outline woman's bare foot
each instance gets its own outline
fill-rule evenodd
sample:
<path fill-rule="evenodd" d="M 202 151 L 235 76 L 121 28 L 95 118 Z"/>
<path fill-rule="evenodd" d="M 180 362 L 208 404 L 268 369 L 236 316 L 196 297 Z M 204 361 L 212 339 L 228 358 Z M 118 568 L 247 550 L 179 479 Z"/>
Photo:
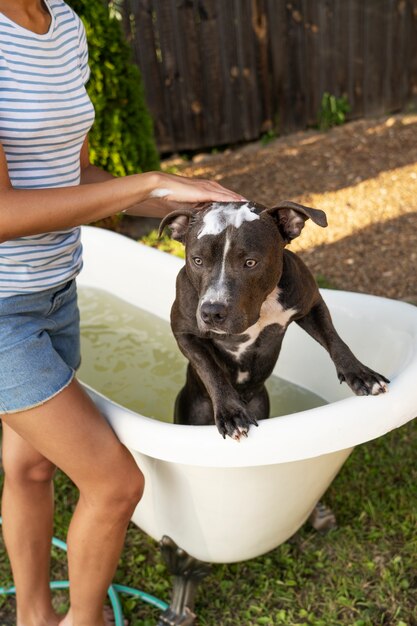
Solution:
<path fill-rule="evenodd" d="M 62 619 L 62 615 L 59 615 L 53 611 L 50 614 L 45 616 L 36 622 L 36 623 L 41 625 L 42 626 L 59 626 L 59 623 L 60 625 Z M 22 625 L 27 623 L 22 621 L 23 620 L 18 619 L 16 623 L 16 626 L 24 626 Z"/>
<path fill-rule="evenodd" d="M 114 626 L 115 623 L 113 611 L 111 607 L 106 605 L 103 610 L 103 626 Z M 71 609 L 64 618 L 65 619 L 60 618 L 61 621 L 58 622 L 59 626 L 73 626 L 73 623 L 71 613 Z M 127 625 L 127 621 L 125 619 L 125 626 Z"/>

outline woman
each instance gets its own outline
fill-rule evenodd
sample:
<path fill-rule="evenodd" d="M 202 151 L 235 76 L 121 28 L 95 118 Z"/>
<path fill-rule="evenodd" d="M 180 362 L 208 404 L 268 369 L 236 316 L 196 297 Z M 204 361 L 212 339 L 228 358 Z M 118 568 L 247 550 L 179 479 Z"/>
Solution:
<path fill-rule="evenodd" d="M 89 78 L 87 45 L 82 22 L 62 0 L 0 0 L 0 414 L 3 425 L 3 463 L 5 478 L 2 502 L 3 530 L 16 588 L 18 626 L 67 626 L 102 626 L 105 594 L 114 574 L 130 517 L 144 490 L 143 476 L 126 448 L 121 444 L 74 377 L 79 361 L 79 330 L 74 279 L 82 264 L 78 226 L 127 210 L 132 214 L 162 217 L 172 208 L 171 202 L 189 203 L 190 207 L 204 201 L 235 201 L 243 198 L 213 182 L 189 179 L 153 172 L 116 179 L 89 163 L 87 134 L 95 113 L 83 85 Z M 53 611 L 49 588 L 50 549 L 53 520 L 53 474 L 58 466 L 75 482 L 81 494 L 68 531 L 68 556 L 71 608 L 64 620 Z"/>

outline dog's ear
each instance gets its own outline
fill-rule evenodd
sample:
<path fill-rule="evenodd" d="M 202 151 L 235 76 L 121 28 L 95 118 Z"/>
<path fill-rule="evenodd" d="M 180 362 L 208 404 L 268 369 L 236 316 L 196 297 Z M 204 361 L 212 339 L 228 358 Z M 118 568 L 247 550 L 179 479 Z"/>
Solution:
<path fill-rule="evenodd" d="M 285 241 L 288 243 L 293 239 L 299 236 L 304 226 L 306 220 L 310 218 L 313 222 L 322 227 L 328 226 L 326 215 L 323 211 L 308 207 L 289 201 L 285 201 L 270 209 L 265 209 L 266 212 L 274 218 Z"/>
<path fill-rule="evenodd" d="M 171 231 L 172 238 L 183 243 L 184 243 L 186 233 L 188 229 L 190 219 L 193 215 L 193 212 L 185 209 L 180 209 L 172 212 L 165 216 L 162 220 L 159 227 L 158 236 L 161 237 L 164 230 L 167 226 Z"/>

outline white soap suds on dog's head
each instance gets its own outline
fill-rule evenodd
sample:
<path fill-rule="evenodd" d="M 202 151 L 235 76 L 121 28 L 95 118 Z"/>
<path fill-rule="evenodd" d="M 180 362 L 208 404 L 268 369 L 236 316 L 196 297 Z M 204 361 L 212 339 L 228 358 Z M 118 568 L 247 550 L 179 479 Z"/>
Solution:
<path fill-rule="evenodd" d="M 259 216 L 249 204 L 245 203 L 236 208 L 236 204 L 214 204 L 212 208 L 203 216 L 203 226 L 198 235 L 198 238 L 208 235 L 216 235 L 220 233 L 229 226 L 233 226 L 238 229 L 244 222 L 258 220 Z"/>

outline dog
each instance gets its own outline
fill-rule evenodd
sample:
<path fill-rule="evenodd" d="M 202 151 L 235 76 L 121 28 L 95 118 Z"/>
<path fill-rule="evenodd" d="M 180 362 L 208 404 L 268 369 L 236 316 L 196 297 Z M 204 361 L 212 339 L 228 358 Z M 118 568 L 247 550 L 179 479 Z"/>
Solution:
<path fill-rule="evenodd" d="M 184 209 L 172 211 L 160 223 L 160 234 L 169 226 L 173 238 L 185 244 L 186 262 L 177 277 L 176 296 L 171 312 L 171 326 L 180 350 L 188 360 L 186 383 L 177 396 L 174 412 L 174 423 L 200 425 L 215 424 L 223 437 L 228 436 L 237 441 L 248 435 L 249 428 L 269 416 L 269 398 L 264 383 L 271 374 L 278 359 L 283 338 L 290 323 L 295 322 L 326 349 L 334 363 L 339 381 L 346 382 L 356 395 L 375 395 L 386 392 L 389 380 L 361 363 L 339 336 L 312 274 L 300 258 L 285 247 L 300 234 L 308 218 L 321 227 L 328 226 L 325 212 L 285 200 L 271 209 L 254 202 L 211 203 L 194 212 Z"/>

